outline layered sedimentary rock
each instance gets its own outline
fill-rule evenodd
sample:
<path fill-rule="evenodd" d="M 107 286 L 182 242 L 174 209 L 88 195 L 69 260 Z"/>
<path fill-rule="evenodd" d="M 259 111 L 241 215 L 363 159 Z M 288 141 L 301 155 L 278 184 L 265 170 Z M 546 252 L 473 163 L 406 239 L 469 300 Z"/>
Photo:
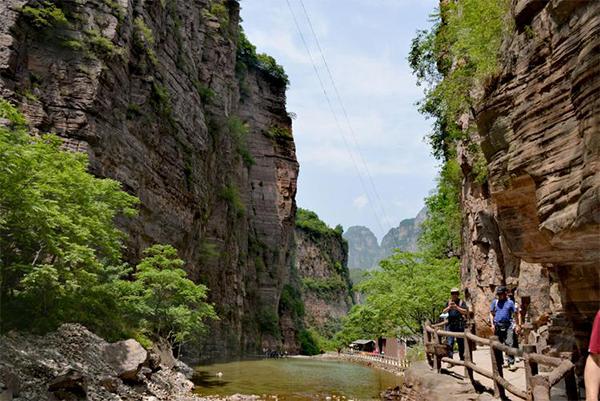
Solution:
<path fill-rule="evenodd" d="M 296 228 L 296 267 L 302 286 L 302 297 L 304 304 L 304 324 L 308 327 L 313 328 L 324 335 L 331 336 L 339 329 L 341 318 L 345 316 L 353 305 L 352 291 L 347 264 L 348 256 L 348 245 L 339 234 L 332 231 L 326 234 L 315 232 L 301 228 Z"/>
<path fill-rule="evenodd" d="M 473 164 L 464 156 L 460 162 L 467 174 L 463 191 L 464 218 L 462 275 L 475 310 L 479 329 L 485 331 L 484 317 L 495 285 L 506 284 L 518 286 L 518 299 L 530 305 L 526 314 L 534 329 L 528 340 L 537 343 L 541 352 L 572 352 L 575 360 L 585 353 L 594 314 L 600 305 L 600 2 L 556 0 L 551 1 L 513 1 L 514 33 L 503 43 L 500 73 L 486 89 L 475 117 L 483 152 L 488 163 L 489 176 L 487 185 L 479 185 L 468 175 Z"/>
<path fill-rule="evenodd" d="M 213 325 L 201 355 L 225 357 L 259 349 L 264 343 L 276 345 L 280 339 L 264 331 L 258 323 L 261 315 L 277 315 L 279 299 L 292 263 L 297 167 L 290 120 L 285 109 L 286 83 L 259 64 L 248 63 L 236 57 L 239 28 L 239 4 L 235 1 L 85 1 L 66 0 L 55 2 L 68 20 L 44 26 L 33 14 L 24 12 L 22 6 L 46 7 L 48 3 L 20 0 L 11 0 L 0 3 L 0 95 L 16 103 L 27 117 L 34 132 L 53 132 L 66 139 L 66 147 L 89 153 L 92 173 L 121 181 L 124 189 L 141 199 L 139 217 L 118 222 L 127 233 L 127 260 L 137 262 L 144 248 L 153 243 L 169 243 L 178 248 L 192 279 L 208 285 L 210 301 L 215 303 L 220 320 Z M 290 135 L 272 135 L 273 130 Z"/>

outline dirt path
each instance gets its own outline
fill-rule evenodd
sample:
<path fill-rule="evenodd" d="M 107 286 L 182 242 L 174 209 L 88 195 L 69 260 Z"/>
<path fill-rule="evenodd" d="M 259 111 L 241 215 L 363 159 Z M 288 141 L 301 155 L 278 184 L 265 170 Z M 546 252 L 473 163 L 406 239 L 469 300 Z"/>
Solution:
<path fill-rule="evenodd" d="M 526 392 L 526 386 L 524 365 L 522 361 L 515 364 L 518 368 L 514 373 L 507 369 L 503 369 L 503 376 L 507 381 Z M 473 352 L 473 359 L 475 364 L 491 372 L 492 371 L 490 353 L 489 347 L 480 346 L 477 350 Z M 567 398 L 564 386 L 564 381 L 553 387 L 551 401 L 567 401 Z M 460 366 L 454 366 L 447 370 L 444 363 L 444 368 L 459 380 L 464 380 L 464 368 Z M 474 372 L 475 379 L 487 387 L 493 389 L 493 381 Z M 508 400 L 521 400 L 521 399 L 507 392 Z M 459 358 L 456 352 L 454 358 Z"/>

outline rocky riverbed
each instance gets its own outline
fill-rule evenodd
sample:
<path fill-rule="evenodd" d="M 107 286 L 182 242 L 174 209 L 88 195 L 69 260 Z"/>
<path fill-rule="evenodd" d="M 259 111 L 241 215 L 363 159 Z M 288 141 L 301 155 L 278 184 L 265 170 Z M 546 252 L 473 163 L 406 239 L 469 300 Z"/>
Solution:
<path fill-rule="evenodd" d="M 0 401 L 74 400 L 147 401 L 195 401 L 216 400 L 241 401 L 254 400 L 258 397 L 235 395 L 227 398 L 211 397 L 199 397 L 192 394 L 193 384 L 190 380 L 193 370 L 174 358 L 171 353 L 158 346 L 148 351 L 133 339 L 113 343 L 109 343 L 78 324 L 64 324 L 57 331 L 41 336 L 12 332 L 0 338 Z"/>

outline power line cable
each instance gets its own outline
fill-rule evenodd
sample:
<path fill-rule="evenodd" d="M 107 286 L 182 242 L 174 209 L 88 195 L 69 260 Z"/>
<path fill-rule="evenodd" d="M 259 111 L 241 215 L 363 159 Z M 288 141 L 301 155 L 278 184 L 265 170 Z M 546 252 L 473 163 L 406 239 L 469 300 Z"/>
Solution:
<path fill-rule="evenodd" d="M 325 67 L 335 93 L 336 97 L 344 116 L 358 154 L 366 173 L 366 175 L 371 185 L 372 190 L 378 201 L 384 218 L 388 224 L 393 224 L 389 219 L 385 209 L 384 204 L 375 185 L 367 163 L 361 152 L 355 132 L 349 118 L 347 111 L 336 84 L 334 78 L 315 30 L 303 0 L 299 0 L 318 49 L 322 60 Z"/>
<path fill-rule="evenodd" d="M 302 31 L 295 13 L 291 5 L 290 0 L 286 0 L 289 9 L 302 42 L 308 54 L 311 63 L 331 112 L 333 116 L 340 135 L 342 139 L 359 178 L 361 185 L 369 201 L 369 205 L 375 217 L 381 232 L 384 232 L 383 226 L 377 211 L 373 206 L 374 203 L 372 202 L 367 185 L 365 184 L 359 168 L 346 138 L 343 133 L 343 130 L 340 123 L 323 81 L 317 67 L 307 42 Z"/>

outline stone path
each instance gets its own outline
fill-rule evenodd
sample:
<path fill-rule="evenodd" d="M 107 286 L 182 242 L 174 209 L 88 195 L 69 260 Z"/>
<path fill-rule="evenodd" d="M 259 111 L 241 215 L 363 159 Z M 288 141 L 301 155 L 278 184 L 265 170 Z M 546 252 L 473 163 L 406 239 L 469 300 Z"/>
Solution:
<path fill-rule="evenodd" d="M 507 381 L 526 392 L 526 386 L 524 366 L 523 361 L 516 363 L 517 369 L 514 373 L 507 369 L 503 369 L 503 376 Z M 492 371 L 490 353 L 489 347 L 478 346 L 477 350 L 473 352 L 473 359 L 475 364 L 491 372 Z M 564 387 L 564 381 L 562 381 L 553 387 L 551 401 L 568 401 Z M 454 366 L 447 370 L 444 363 L 443 370 L 460 380 L 465 380 L 464 375 L 464 367 L 460 366 Z M 487 387 L 493 389 L 493 381 L 474 372 L 475 379 Z M 507 391 L 506 393 L 509 400 L 521 400 L 520 398 L 513 395 Z M 458 353 L 455 353 L 454 358 L 458 358 Z"/>

